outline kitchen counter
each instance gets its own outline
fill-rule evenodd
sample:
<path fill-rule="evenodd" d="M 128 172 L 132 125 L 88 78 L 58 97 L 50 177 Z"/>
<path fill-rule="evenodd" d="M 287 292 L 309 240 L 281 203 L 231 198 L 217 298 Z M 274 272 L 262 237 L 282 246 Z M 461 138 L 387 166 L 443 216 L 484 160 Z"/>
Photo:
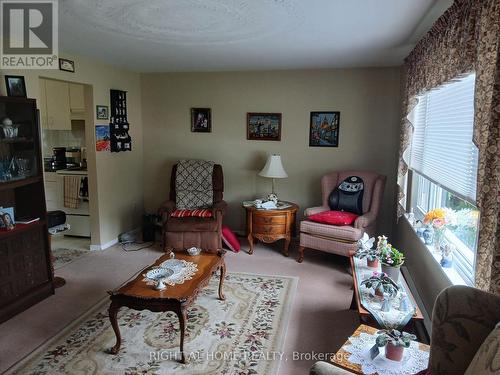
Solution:
<path fill-rule="evenodd" d="M 78 170 L 67 169 L 63 169 L 61 170 L 57 170 L 56 173 L 62 175 L 81 175 L 86 176 L 88 175 L 88 171 L 86 169 Z"/>

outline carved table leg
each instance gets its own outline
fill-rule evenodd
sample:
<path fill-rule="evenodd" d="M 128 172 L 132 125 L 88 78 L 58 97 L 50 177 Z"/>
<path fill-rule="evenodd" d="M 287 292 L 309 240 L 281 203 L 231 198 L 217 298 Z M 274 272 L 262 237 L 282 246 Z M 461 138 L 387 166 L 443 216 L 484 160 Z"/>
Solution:
<path fill-rule="evenodd" d="M 110 349 L 111 354 L 117 354 L 120 348 L 121 344 L 121 335 L 119 330 L 119 326 L 117 320 L 117 313 L 121 306 L 117 303 L 116 302 L 112 302 L 110 306 L 108 311 L 109 315 L 109 318 L 115 334 L 116 336 L 116 343 L 114 347 Z"/>
<path fill-rule="evenodd" d="M 283 251 L 283 256 L 284 254 L 287 258 L 289 255 L 289 248 L 291 240 L 290 236 L 287 236 L 285 239 Z"/>
<path fill-rule="evenodd" d="M 186 320 L 187 320 L 186 315 L 186 309 L 182 307 L 178 307 L 180 308 L 176 311 L 179 321 L 180 329 L 180 346 L 181 358 L 180 363 L 184 364 L 186 363 L 184 351 L 184 344 Z"/>
<path fill-rule="evenodd" d="M 299 251 L 299 255 L 297 259 L 297 262 L 302 263 L 304 258 L 304 253 L 305 247 L 303 246 L 299 246 L 298 251 Z"/>
<path fill-rule="evenodd" d="M 226 266 L 224 261 L 222 261 L 222 263 L 220 267 L 220 273 L 219 292 L 219 299 L 221 300 L 225 300 L 225 297 L 223 293 L 223 284 L 226 273 Z"/>
<path fill-rule="evenodd" d="M 249 253 L 250 255 L 253 254 L 253 238 L 252 234 L 249 234 L 247 238 L 249 243 Z"/>

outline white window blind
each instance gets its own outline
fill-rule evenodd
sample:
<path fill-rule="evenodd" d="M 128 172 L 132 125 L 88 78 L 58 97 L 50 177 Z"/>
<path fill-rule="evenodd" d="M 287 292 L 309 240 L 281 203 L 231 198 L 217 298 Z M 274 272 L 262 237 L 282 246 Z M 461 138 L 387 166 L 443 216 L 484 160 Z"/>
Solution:
<path fill-rule="evenodd" d="M 411 115 L 415 127 L 412 141 L 410 161 L 410 168 L 461 197 L 474 203 L 476 199 L 476 190 L 478 151 L 472 141 L 474 113 L 474 90 L 475 74 L 473 73 L 461 79 L 427 92 L 419 97 L 419 102 Z"/>

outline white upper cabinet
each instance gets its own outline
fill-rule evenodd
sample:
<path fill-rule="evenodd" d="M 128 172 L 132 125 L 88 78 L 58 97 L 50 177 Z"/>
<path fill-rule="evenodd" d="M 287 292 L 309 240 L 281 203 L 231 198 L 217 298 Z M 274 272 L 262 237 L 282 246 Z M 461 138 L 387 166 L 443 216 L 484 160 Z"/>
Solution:
<path fill-rule="evenodd" d="M 71 130 L 71 120 L 85 120 L 85 114 L 84 85 L 40 78 L 40 98 L 39 102 L 42 128 L 53 130 Z"/>
<path fill-rule="evenodd" d="M 69 83 L 70 110 L 72 114 L 81 114 L 85 112 L 84 86 L 81 84 Z"/>

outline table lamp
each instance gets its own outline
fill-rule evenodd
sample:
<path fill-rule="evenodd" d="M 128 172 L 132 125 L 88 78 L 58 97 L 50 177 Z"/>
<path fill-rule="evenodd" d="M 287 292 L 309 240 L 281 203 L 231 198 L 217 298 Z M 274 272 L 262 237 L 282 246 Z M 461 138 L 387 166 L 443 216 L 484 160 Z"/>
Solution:
<path fill-rule="evenodd" d="M 288 176 L 282 165 L 281 156 L 278 154 L 270 154 L 267 159 L 266 163 L 262 170 L 257 174 L 263 177 L 272 178 L 272 194 L 275 196 L 273 197 L 277 202 L 277 198 L 275 190 L 275 178 L 284 178 L 288 177 Z M 270 196 L 268 196 L 269 201 L 274 199 L 270 199 Z"/>

